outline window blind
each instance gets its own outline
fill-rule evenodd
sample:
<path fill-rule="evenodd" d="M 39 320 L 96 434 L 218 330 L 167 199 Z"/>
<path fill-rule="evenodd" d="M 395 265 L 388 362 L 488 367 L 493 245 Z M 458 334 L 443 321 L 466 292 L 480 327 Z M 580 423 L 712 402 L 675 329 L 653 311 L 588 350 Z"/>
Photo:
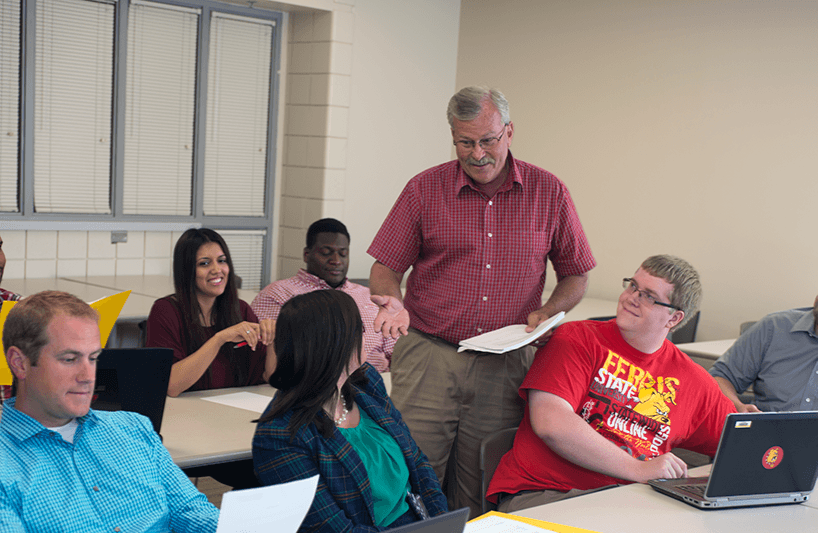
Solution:
<path fill-rule="evenodd" d="M 194 123 L 197 47 L 199 10 L 145 2 L 132 2 L 129 14 L 125 141 L 124 186 L 123 210 L 126 214 L 191 215 L 194 142 Z"/>
<path fill-rule="evenodd" d="M 205 215 L 228 216 L 265 216 L 265 175 L 267 155 L 271 64 L 274 22 L 237 17 L 215 12 L 212 16 L 208 81 L 203 209 Z"/>
<path fill-rule="evenodd" d="M 262 287 L 262 276 L 264 257 L 264 239 L 267 231 L 261 230 L 217 230 L 226 242 L 230 252 L 236 274 L 242 278 L 242 289 L 259 291 Z"/>
<path fill-rule="evenodd" d="M 110 168 L 113 77 L 114 6 L 112 2 L 81 0 L 49 0 L 37 2 L 36 47 L 35 57 L 34 206 L 36 212 L 85 213 L 111 213 Z"/>
<path fill-rule="evenodd" d="M 0 212 L 19 212 L 18 191 L 19 129 L 20 48 L 20 0 L 0 0 Z"/>

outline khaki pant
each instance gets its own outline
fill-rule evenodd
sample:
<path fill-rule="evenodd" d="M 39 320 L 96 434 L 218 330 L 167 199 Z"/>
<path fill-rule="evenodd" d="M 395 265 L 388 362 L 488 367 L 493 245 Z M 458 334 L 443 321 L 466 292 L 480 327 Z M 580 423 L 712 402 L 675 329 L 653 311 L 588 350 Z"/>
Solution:
<path fill-rule="evenodd" d="M 409 334 L 398 340 L 392 356 L 391 377 L 392 383 L 391 396 L 419 447 L 426 455 L 442 483 L 446 483 L 450 510 L 470 506 L 472 518 L 481 514 L 482 495 L 479 464 L 479 449 L 482 438 L 498 430 L 518 426 L 523 416 L 523 403 L 518 394 L 518 389 L 533 360 L 534 348 L 527 347 L 500 355 L 471 352 L 458 353 L 456 346 L 410 328 Z M 452 478 L 445 480 L 449 461 L 449 472 Z"/>
<path fill-rule="evenodd" d="M 511 513 L 525 509 L 571 498 L 593 491 L 575 489 L 571 489 L 569 492 L 563 492 L 554 490 L 532 491 L 525 491 L 502 501 L 498 506 L 497 511 L 505 513 Z"/>

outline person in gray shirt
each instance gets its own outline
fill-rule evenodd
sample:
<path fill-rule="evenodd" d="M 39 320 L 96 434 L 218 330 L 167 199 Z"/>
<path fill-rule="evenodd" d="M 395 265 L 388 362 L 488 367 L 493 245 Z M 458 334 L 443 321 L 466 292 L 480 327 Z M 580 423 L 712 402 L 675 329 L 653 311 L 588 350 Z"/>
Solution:
<path fill-rule="evenodd" d="M 732 401 L 739 412 L 776 411 L 802 411 L 818 409 L 818 338 L 816 330 L 818 319 L 818 296 L 812 308 L 800 308 L 777 312 L 768 315 L 748 328 L 711 368 L 710 373 L 716 380 L 724 394 Z M 754 403 L 743 403 L 739 397 L 752 384 L 755 396 Z"/>

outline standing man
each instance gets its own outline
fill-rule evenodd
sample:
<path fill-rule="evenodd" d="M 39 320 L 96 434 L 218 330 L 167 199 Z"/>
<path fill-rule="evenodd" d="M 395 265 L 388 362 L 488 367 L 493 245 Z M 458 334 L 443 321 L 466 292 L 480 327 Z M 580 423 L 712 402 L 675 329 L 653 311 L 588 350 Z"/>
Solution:
<path fill-rule="evenodd" d="M 21 299 L 20 295 L 4 289 L 0 288 L 0 301 L 17 301 Z M 11 397 L 12 389 L 11 385 L 0 385 L 0 404 Z M 0 236 L 0 282 L 1 284 L 6 262 L 6 258 L 2 248 L 3 242 Z"/>
<path fill-rule="evenodd" d="M 725 394 L 739 412 L 816 410 L 818 401 L 818 296 L 812 308 L 798 308 L 769 314 L 748 328 L 725 353 L 713 365 L 709 371 Z M 738 396 L 753 385 L 754 403 L 744 404 Z"/>
<path fill-rule="evenodd" d="M 514 134 L 507 100 L 498 90 L 467 86 L 450 99 L 447 114 L 458 159 L 424 171 L 408 182 L 367 252 L 377 260 L 371 269 L 370 286 L 373 301 L 382 307 L 373 326 L 385 336 L 402 337 L 396 345 L 392 363 L 392 397 L 421 449 L 426 453 L 440 480 L 448 484 L 449 508 L 471 507 L 473 517 L 480 513 L 479 445 L 485 436 L 500 429 L 518 426 L 523 409 L 516 392 L 534 357 L 531 346 L 501 355 L 456 351 L 461 340 L 511 324 L 527 323 L 530 329 L 560 311 L 568 311 L 580 301 L 587 287 L 588 271 L 596 265 L 567 187 L 551 173 L 513 158 L 509 150 Z M 551 260 L 559 281 L 546 302 L 542 305 L 547 260 Z M 400 288 L 404 273 L 411 266 L 404 300 Z M 443 478 L 451 459 L 454 479 Z"/>
<path fill-rule="evenodd" d="M 378 306 L 371 301 L 370 292 L 367 287 L 351 282 L 348 278 L 350 236 L 346 227 L 342 222 L 332 218 L 325 218 L 312 223 L 308 229 L 303 253 L 306 269 L 300 269 L 296 275 L 290 278 L 273 282 L 262 290 L 252 302 L 251 307 L 259 319 L 277 319 L 283 304 L 294 296 L 320 290 L 339 290 L 350 295 L 358 306 L 363 322 L 371 327 L 365 327 L 363 348 L 367 356 L 367 361 L 380 372 L 387 372 L 395 343 L 395 339 L 384 336 L 374 330 L 371 326 L 378 312 Z"/>
<path fill-rule="evenodd" d="M 47 291 L 24 298 L 9 312 L 3 332 L 3 343 L 8 361 L 18 386 L 17 396 L 3 404 L 0 425 L 0 531 L 52 531 L 85 533 L 91 531 L 215 532 L 218 520 L 218 511 L 173 462 L 147 417 L 127 412 L 98 412 L 90 409 L 95 386 L 96 362 L 101 350 L 97 313 L 87 304 L 65 292 Z"/>

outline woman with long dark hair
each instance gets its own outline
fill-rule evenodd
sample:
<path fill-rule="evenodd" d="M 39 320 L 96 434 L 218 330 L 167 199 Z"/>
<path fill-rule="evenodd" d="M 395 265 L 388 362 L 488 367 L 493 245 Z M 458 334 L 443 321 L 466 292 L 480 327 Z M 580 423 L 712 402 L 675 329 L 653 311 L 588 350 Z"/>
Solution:
<path fill-rule="evenodd" d="M 168 395 L 177 396 L 183 391 L 242 386 L 264 383 L 275 367 L 275 353 L 265 347 L 273 341 L 274 322 L 270 320 L 259 321 L 247 303 L 239 299 L 230 252 L 223 238 L 213 230 L 202 228 L 186 230 L 174 247 L 173 268 L 175 293 L 155 301 L 148 318 L 146 347 L 172 347 L 175 361 L 171 370 Z"/>
<path fill-rule="evenodd" d="M 340 291 L 324 290 L 296 296 L 284 304 L 277 321 L 274 345 L 278 359 L 276 368 L 268 382 L 279 391 L 259 421 L 253 441 L 253 458 L 256 475 L 262 485 L 272 485 L 319 475 L 318 489 L 310 510 L 299 531 L 378 531 L 418 520 L 423 506 L 432 517 L 447 511 L 447 504 L 434 471 L 414 441 L 400 414 L 391 402 L 379 373 L 367 363 L 362 348 L 363 326 L 357 305 L 350 296 Z"/>

